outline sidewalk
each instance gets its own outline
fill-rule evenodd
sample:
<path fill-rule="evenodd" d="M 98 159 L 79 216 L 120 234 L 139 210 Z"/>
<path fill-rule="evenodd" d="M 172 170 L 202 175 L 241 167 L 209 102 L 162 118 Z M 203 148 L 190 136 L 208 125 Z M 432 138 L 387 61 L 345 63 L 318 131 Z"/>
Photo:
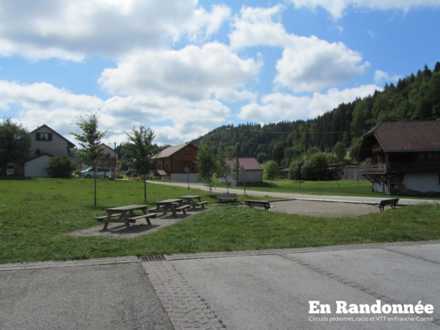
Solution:
<path fill-rule="evenodd" d="M 293 193 L 278 192 L 260 191 L 246 189 L 246 194 L 250 196 L 258 196 L 262 197 L 267 196 L 274 198 L 287 199 L 293 199 L 309 201 L 333 202 L 363 204 L 378 204 L 380 200 L 387 198 L 387 196 L 381 197 L 351 196 L 323 195 L 317 195 Z M 403 198 L 399 200 L 399 205 L 407 206 L 425 204 L 440 204 L 440 200 L 407 198 Z M 169 182 L 151 181 L 147 181 L 148 183 L 166 185 L 168 186 L 187 187 L 186 183 Z M 198 183 L 191 183 L 190 185 L 191 189 L 197 189 L 205 191 L 209 191 L 209 189 L 206 185 Z M 230 187 L 229 192 L 241 195 L 245 195 L 243 189 L 231 188 Z M 223 187 L 213 187 L 212 191 L 216 193 L 224 193 L 228 190 Z"/>

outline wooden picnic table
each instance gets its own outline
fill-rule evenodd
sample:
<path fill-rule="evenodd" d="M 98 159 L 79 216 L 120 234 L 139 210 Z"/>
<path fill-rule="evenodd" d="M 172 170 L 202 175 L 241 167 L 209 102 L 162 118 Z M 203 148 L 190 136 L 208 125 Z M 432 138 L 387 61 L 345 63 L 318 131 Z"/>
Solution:
<path fill-rule="evenodd" d="M 145 216 L 148 210 L 148 205 L 133 205 L 129 205 L 111 208 L 106 208 L 106 218 L 102 221 L 104 221 L 104 226 L 103 230 L 107 230 L 108 223 L 113 222 L 120 222 L 125 223 L 128 228 L 130 222 L 130 218 L 134 216 L 136 211 L 142 211 Z M 152 224 L 147 220 L 150 225 Z"/>
<path fill-rule="evenodd" d="M 184 200 L 196 200 L 201 201 L 201 196 L 197 195 L 186 195 L 179 197 Z"/>
<path fill-rule="evenodd" d="M 165 199 L 167 200 L 163 200 L 156 202 L 157 207 L 158 211 L 159 209 L 163 209 L 166 214 L 167 211 L 171 211 L 174 217 L 175 215 L 176 217 L 176 207 L 177 207 L 182 204 L 183 200 L 181 199 Z"/>
<path fill-rule="evenodd" d="M 184 202 L 190 204 L 193 210 L 196 209 L 197 204 L 201 202 L 201 196 L 197 195 L 185 195 L 180 197 Z"/>

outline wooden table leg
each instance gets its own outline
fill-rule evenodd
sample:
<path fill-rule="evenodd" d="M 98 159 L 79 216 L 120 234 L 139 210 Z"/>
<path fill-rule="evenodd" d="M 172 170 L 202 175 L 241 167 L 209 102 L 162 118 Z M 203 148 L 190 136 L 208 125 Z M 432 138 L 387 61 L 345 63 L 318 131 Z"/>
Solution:
<path fill-rule="evenodd" d="M 151 222 L 149 218 L 145 218 L 148 225 L 151 226 L 152 226 Z M 145 208 L 142 210 L 145 215 L 148 213 L 148 209 L 146 208 Z"/>
<path fill-rule="evenodd" d="M 129 221 L 129 217 L 131 217 L 132 211 L 128 211 L 130 212 L 123 212 L 123 214 L 125 221 L 126 227 L 129 227 L 130 225 Z"/>
<path fill-rule="evenodd" d="M 111 213 L 110 212 L 106 212 L 107 214 L 106 220 L 104 220 L 104 225 L 102 231 L 106 231 L 111 217 Z"/>

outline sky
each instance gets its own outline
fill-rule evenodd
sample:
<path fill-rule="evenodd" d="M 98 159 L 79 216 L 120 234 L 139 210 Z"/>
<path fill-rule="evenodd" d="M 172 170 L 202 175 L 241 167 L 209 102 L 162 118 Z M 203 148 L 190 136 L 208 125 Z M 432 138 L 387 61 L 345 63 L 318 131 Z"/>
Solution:
<path fill-rule="evenodd" d="M 313 118 L 331 110 L 339 104 L 372 94 L 383 86 L 420 69 L 425 65 L 432 67 L 440 58 L 440 44 L 438 34 L 440 18 L 440 0 L 282 0 L 276 1 L 198 0 L 35 0 L 0 0 L 0 120 L 11 119 L 30 130 L 45 123 L 71 139 L 80 119 L 92 114 L 97 115 L 101 129 L 106 132 L 105 143 L 124 143 L 130 130 L 141 125 L 153 129 L 158 144 L 174 144 L 189 141 L 221 125 L 244 123 L 265 123 Z"/>

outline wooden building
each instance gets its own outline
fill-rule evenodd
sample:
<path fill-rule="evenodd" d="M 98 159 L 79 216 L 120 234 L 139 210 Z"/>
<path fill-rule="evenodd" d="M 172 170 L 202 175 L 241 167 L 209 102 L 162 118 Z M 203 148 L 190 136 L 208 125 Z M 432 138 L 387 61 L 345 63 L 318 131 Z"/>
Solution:
<path fill-rule="evenodd" d="M 230 174 L 226 180 L 233 185 L 248 184 L 263 183 L 263 170 L 261 164 L 255 158 L 247 157 L 240 157 L 237 164 L 237 158 L 228 160 L 227 165 L 230 169 Z M 238 184 L 237 181 L 237 165 L 239 167 Z"/>
<path fill-rule="evenodd" d="M 198 149 L 196 145 L 190 143 L 167 147 L 158 154 L 153 157 L 156 173 L 164 179 L 179 182 L 195 182 L 199 181 L 197 171 L 197 155 Z"/>
<path fill-rule="evenodd" d="M 424 194 L 429 195 L 440 194 L 440 121 L 400 121 L 396 122 L 387 122 L 380 124 L 374 128 L 363 137 L 360 152 L 360 157 L 364 162 L 364 176 L 373 183 L 373 190 L 390 194 Z"/>

